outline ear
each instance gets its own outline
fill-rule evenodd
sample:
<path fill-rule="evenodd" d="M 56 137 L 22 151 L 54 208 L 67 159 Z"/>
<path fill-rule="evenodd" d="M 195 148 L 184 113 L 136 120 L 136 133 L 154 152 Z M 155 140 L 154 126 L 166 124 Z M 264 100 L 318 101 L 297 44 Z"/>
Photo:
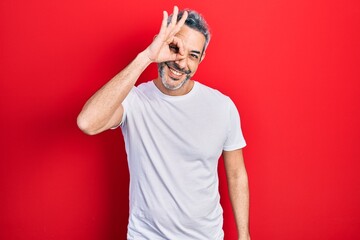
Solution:
<path fill-rule="evenodd" d="M 205 51 L 204 51 L 201 56 L 199 63 L 201 63 L 205 57 L 206 54 Z"/>

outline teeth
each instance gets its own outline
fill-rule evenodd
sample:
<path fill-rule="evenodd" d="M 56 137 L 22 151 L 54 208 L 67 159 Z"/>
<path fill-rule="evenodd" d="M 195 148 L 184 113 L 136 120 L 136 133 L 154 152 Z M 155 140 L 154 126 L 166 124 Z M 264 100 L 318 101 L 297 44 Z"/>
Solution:
<path fill-rule="evenodd" d="M 169 68 L 172 73 L 178 76 L 181 76 L 183 74 L 181 73 L 170 68 Z"/>

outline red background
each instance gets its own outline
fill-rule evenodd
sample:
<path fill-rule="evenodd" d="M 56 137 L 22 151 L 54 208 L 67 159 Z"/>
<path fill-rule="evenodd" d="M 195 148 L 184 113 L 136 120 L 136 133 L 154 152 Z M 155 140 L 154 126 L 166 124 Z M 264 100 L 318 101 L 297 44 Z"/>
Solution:
<path fill-rule="evenodd" d="M 214 34 L 206 58 L 195 75 L 196 79 L 229 95 L 235 102 L 241 114 L 243 129 L 248 145 L 244 151 L 250 180 L 251 196 L 250 220 L 252 239 L 360 239 L 360 181 L 359 174 L 360 111 L 360 2 L 356 0 L 340 1 L 310 0 L 244 1 L 226 0 L 209 2 L 184 0 L 178 3 L 174 1 L 66 0 L 59 1 L 37 0 L 1 0 L 0 5 L 0 84 L 1 127 L 0 164 L 0 239 L 87 239 L 91 240 L 110 239 L 125 239 L 128 213 L 128 176 L 126 158 L 120 130 L 109 131 L 94 137 L 86 136 L 77 129 L 76 117 L 82 106 L 92 93 L 119 71 L 150 43 L 159 28 L 163 10 L 171 11 L 173 4 L 196 9 L 205 15 Z M 226 240 L 235 239 L 236 231 L 227 194 L 222 162 L 219 166 L 222 198 L 224 208 Z M 140 82 L 156 77 L 156 69 L 152 65 L 142 76 Z"/>

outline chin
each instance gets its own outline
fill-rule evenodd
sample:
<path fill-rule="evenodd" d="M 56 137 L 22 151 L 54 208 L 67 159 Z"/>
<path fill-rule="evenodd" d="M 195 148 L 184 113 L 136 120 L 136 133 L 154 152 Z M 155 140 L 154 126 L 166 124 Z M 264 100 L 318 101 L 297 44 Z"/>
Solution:
<path fill-rule="evenodd" d="M 185 76 L 187 77 L 183 80 L 179 80 L 175 81 L 174 80 L 170 80 L 173 84 L 168 83 L 167 79 L 165 78 L 167 77 L 161 77 L 161 81 L 164 87 L 169 90 L 177 90 L 181 88 L 189 79 L 189 77 Z"/>
<path fill-rule="evenodd" d="M 158 65 L 158 70 L 159 76 L 164 87 L 168 90 L 172 90 L 172 91 L 180 89 L 191 77 L 192 76 L 188 75 L 183 76 L 183 79 L 176 80 L 172 80 L 167 74 L 167 72 L 165 68 L 166 64 L 162 63 L 161 63 L 159 64 Z"/>

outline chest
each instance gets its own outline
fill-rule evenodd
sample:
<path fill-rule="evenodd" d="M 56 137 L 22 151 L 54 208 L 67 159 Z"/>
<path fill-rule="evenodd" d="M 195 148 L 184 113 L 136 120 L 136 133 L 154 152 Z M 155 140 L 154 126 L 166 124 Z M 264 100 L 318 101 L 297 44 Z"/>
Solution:
<path fill-rule="evenodd" d="M 133 114 L 129 119 L 132 123 L 135 131 L 139 138 L 149 140 L 148 144 L 170 152 L 176 155 L 187 156 L 195 156 L 201 159 L 217 159 L 222 151 L 223 145 L 226 139 L 228 127 L 228 115 L 226 108 L 212 103 L 199 101 L 197 102 L 174 102 L 159 101 L 151 102 L 152 101 L 139 104 Z"/>

